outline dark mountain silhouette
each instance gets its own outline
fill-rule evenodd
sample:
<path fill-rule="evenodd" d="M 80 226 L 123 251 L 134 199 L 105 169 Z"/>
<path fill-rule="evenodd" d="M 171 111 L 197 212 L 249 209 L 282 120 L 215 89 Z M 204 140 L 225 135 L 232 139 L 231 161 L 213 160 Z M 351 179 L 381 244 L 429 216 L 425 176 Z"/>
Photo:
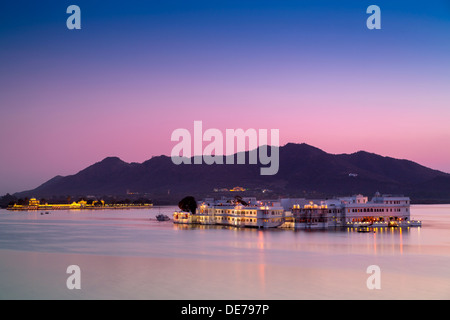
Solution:
<path fill-rule="evenodd" d="M 198 198 L 202 196 L 218 196 L 214 189 L 229 188 L 240 186 L 248 190 L 244 194 L 253 195 L 260 198 L 284 196 L 299 197 L 329 197 L 362 193 L 370 196 L 377 192 L 409 195 L 415 202 L 448 202 L 450 198 L 450 174 L 428 168 L 411 161 L 396 159 L 362 151 L 351 154 L 330 154 L 310 145 L 289 143 L 279 149 L 279 172 L 272 176 L 260 176 L 261 164 L 250 165 L 247 158 L 246 164 L 227 165 L 187 164 L 174 165 L 170 157 L 164 156 L 154 157 L 142 163 L 127 163 L 116 157 L 109 157 L 84 169 L 76 174 L 64 177 L 57 176 L 33 190 L 16 193 L 16 197 L 44 197 L 68 195 L 123 195 L 129 192 L 146 194 L 155 199 L 161 198 L 168 199 L 176 203 L 186 195 L 194 195 Z"/>

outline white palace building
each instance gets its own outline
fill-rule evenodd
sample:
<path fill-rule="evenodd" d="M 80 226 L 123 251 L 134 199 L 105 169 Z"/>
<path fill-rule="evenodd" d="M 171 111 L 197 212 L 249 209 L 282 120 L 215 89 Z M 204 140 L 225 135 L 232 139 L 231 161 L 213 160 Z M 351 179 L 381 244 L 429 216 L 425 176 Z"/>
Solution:
<path fill-rule="evenodd" d="M 189 212 L 177 211 L 173 213 L 173 222 L 179 224 L 223 225 L 241 227 L 271 228 L 279 227 L 299 229 L 318 228 L 322 229 L 333 228 L 367 226 L 379 227 L 420 226 L 422 222 L 410 220 L 410 201 L 409 197 L 376 194 L 371 200 L 362 195 L 358 195 L 328 199 L 311 200 L 302 198 L 298 199 L 291 198 L 276 200 L 259 201 L 252 197 L 243 198 L 239 201 L 224 198 L 217 200 L 209 198 L 199 202 L 195 215 Z"/>
<path fill-rule="evenodd" d="M 180 224 L 226 225 L 228 226 L 245 227 L 270 228 L 281 226 L 284 222 L 284 210 L 279 201 L 258 201 L 252 197 L 242 197 L 244 203 L 231 199 L 222 198 L 221 200 L 215 200 L 212 198 L 208 198 L 199 203 L 195 214 L 182 211 L 176 211 L 173 215 L 173 222 Z"/>
<path fill-rule="evenodd" d="M 291 199 L 282 199 L 281 203 L 285 211 L 285 216 L 286 226 L 297 228 L 325 228 L 348 227 L 367 225 L 376 227 L 391 226 L 421 226 L 421 221 L 412 221 L 410 218 L 410 198 L 402 196 L 381 195 L 377 192 L 373 198 L 369 201 L 368 197 L 359 194 L 354 196 L 323 200 Z"/>

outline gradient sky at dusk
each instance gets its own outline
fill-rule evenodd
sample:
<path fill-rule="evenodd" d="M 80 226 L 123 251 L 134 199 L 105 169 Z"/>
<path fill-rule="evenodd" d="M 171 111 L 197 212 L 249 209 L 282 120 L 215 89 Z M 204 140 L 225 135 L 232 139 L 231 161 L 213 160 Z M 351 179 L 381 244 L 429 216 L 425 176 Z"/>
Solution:
<path fill-rule="evenodd" d="M 193 129 L 193 120 L 202 120 L 204 128 L 280 129 L 280 144 L 305 142 L 331 153 L 351 153 L 362 150 L 412 161 L 450 173 L 450 1 L 323 1 L 272 0 L 146 1 L 18 1 L 0 7 L 0 146 L 0 195 L 33 188 L 56 175 L 70 175 L 108 156 L 117 156 L 128 162 L 141 162 L 161 154 L 169 155 L 175 143 L 170 141 L 171 132 L 178 128 Z M 371 3 L 381 7 L 382 30 L 366 29 L 366 9 Z M 81 7 L 81 30 L 68 30 L 66 9 L 71 3 Z"/>

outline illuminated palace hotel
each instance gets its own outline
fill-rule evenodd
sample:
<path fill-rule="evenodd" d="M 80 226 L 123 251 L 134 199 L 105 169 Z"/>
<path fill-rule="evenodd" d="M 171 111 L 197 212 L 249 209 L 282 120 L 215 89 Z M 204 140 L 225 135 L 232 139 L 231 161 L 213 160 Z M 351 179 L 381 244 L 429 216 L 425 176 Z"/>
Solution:
<path fill-rule="evenodd" d="M 284 221 L 284 211 L 279 202 L 273 201 L 258 201 L 252 197 L 244 197 L 241 202 L 231 199 L 222 198 L 221 200 L 215 200 L 212 198 L 208 198 L 198 204 L 195 215 L 189 212 L 179 211 L 174 212 L 173 217 L 173 222 L 180 224 L 226 225 L 240 227 L 246 227 L 269 228 L 277 227 L 282 225 Z"/>
<path fill-rule="evenodd" d="M 243 202 L 228 199 L 215 200 L 211 198 L 198 203 L 198 207 L 195 214 L 181 211 L 174 212 L 173 223 L 184 224 L 222 225 L 243 227 L 271 228 L 276 227 L 300 229 L 315 228 L 325 229 L 330 228 L 350 227 L 368 225 L 376 227 L 407 226 L 421 226 L 421 221 L 410 220 L 410 201 L 409 197 L 376 194 L 369 202 L 368 196 L 358 195 L 323 200 L 297 199 L 290 198 L 273 201 L 258 201 L 254 198 L 242 198 Z"/>
<path fill-rule="evenodd" d="M 286 211 L 286 223 L 295 228 L 325 228 L 350 227 L 364 225 L 369 225 L 377 227 L 390 226 L 420 226 L 422 222 L 410 220 L 410 198 L 402 196 L 381 195 L 377 192 L 373 198 L 369 201 L 368 197 L 359 194 L 354 196 L 323 200 L 291 199 L 282 199 L 281 202 L 285 209 L 291 209 Z"/>

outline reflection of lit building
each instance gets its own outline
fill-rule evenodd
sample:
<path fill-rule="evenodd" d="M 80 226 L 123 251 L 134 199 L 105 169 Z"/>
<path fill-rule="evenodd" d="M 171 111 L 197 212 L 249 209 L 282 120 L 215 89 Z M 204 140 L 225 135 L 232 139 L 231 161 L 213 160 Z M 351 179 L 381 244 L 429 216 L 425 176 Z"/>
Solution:
<path fill-rule="evenodd" d="M 174 212 L 173 217 L 174 223 L 181 224 L 226 225 L 240 227 L 249 227 L 268 228 L 280 226 L 283 222 L 283 209 L 279 202 L 267 201 L 257 201 L 256 198 L 242 198 L 244 203 L 234 200 L 226 199 L 216 200 L 209 198 L 199 204 L 195 214 L 189 212 L 179 211 Z"/>

